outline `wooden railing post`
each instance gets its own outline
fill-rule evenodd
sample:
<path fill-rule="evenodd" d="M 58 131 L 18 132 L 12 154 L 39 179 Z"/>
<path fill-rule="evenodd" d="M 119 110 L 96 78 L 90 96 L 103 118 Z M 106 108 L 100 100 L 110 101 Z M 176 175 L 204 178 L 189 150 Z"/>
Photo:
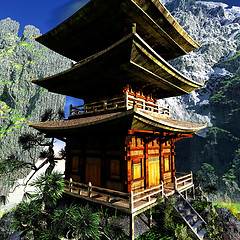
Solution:
<path fill-rule="evenodd" d="M 90 199 L 92 190 L 92 185 L 90 181 L 88 184 L 88 196 Z"/>
<path fill-rule="evenodd" d="M 72 104 L 70 104 L 70 117 L 72 114 Z"/>
<path fill-rule="evenodd" d="M 130 191 L 129 200 L 129 207 L 130 213 L 133 213 L 134 206 L 133 199 L 133 191 Z"/>
<path fill-rule="evenodd" d="M 164 197 L 164 186 L 163 181 L 161 181 L 162 187 L 161 185 L 162 189 L 162 197 Z"/>
<path fill-rule="evenodd" d="M 177 190 L 177 177 L 175 175 L 174 179 L 175 179 L 174 183 L 175 187 L 175 190 Z"/>
<path fill-rule="evenodd" d="M 69 192 L 72 192 L 72 178 L 70 178 L 69 185 Z"/>
<path fill-rule="evenodd" d="M 107 109 L 107 101 L 104 101 L 103 104 L 104 106 L 103 107 L 105 112 Z"/>

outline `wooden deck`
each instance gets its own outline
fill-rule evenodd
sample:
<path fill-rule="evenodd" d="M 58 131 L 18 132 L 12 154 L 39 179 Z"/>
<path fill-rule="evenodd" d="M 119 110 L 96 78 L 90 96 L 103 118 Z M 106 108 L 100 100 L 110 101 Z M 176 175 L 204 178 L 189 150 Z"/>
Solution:
<path fill-rule="evenodd" d="M 65 180 L 65 193 L 72 196 L 79 198 L 84 199 L 90 202 L 96 203 L 117 209 L 127 213 L 136 215 L 158 204 L 158 200 L 166 196 L 170 196 L 174 194 L 176 189 L 180 192 L 186 191 L 188 189 L 194 186 L 193 184 L 192 173 L 188 174 L 184 173 L 177 173 L 177 177 L 175 177 L 175 182 L 170 183 L 166 184 L 161 183 L 160 185 L 156 186 L 136 192 L 131 191 L 130 193 L 126 193 L 122 192 L 94 186 L 90 183 L 86 184 L 75 182 L 73 182 L 71 178 L 70 181 Z"/>
<path fill-rule="evenodd" d="M 91 183 L 85 184 L 74 182 L 70 179 L 70 181 L 65 180 L 65 193 L 72 196 L 79 198 L 84 199 L 90 202 L 97 203 L 121 210 L 122 211 L 131 214 L 136 214 L 142 211 L 154 206 L 158 204 L 158 199 L 163 197 L 163 184 L 138 192 L 125 193 L 108 189 L 92 186 Z"/>

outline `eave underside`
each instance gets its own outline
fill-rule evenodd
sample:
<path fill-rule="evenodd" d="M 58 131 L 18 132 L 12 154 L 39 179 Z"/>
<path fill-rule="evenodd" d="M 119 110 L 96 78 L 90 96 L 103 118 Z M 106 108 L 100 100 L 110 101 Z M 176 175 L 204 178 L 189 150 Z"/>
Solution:
<path fill-rule="evenodd" d="M 123 1 L 117 0 L 95 0 L 88 3 L 69 18 L 59 25 L 45 34 L 37 38 L 37 41 L 43 44 L 53 50 L 73 60 L 78 61 L 98 52 L 122 38 L 126 31 L 126 27 L 131 25 L 131 23 L 137 23 L 137 29 L 142 36 L 147 36 L 147 41 L 150 45 L 154 45 L 157 52 L 163 55 L 166 60 L 169 60 L 185 54 L 200 46 L 192 40 L 176 21 L 168 11 L 159 1 L 151 0 L 127 0 Z"/>
<path fill-rule="evenodd" d="M 62 73 L 49 77 L 43 79 L 33 80 L 33 82 L 53 92 L 87 100 L 93 95 L 96 99 L 109 97 L 121 94 L 124 87 L 128 84 L 144 91 L 148 94 L 154 94 L 157 99 L 187 94 L 203 85 L 188 78 L 175 69 L 160 56 L 137 34 L 130 34 L 108 48 L 92 56 L 85 59 L 74 65 L 74 67 Z"/>
<path fill-rule="evenodd" d="M 69 120 L 64 120 L 53 122 L 47 122 L 34 124 L 30 124 L 30 126 L 42 132 L 47 134 L 48 136 L 60 138 L 69 136 L 78 135 L 82 133 L 104 133 L 108 132 L 113 134 L 116 133 L 126 134 L 130 129 L 135 130 L 155 132 L 167 132 L 187 134 L 192 134 L 206 127 L 206 124 L 198 124 L 186 122 L 178 121 L 167 118 L 163 118 L 156 116 L 149 116 L 148 114 L 138 110 L 127 110 L 129 111 L 106 114 L 95 116 L 88 117 Z"/>

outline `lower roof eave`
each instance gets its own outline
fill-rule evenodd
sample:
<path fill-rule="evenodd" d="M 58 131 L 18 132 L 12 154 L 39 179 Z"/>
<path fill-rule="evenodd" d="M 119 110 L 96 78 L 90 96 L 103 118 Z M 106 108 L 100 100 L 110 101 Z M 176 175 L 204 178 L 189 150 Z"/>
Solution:
<path fill-rule="evenodd" d="M 126 133 L 129 129 L 149 131 L 164 132 L 170 132 L 192 134 L 206 127 L 206 124 L 200 124 L 178 121 L 167 118 L 151 115 L 147 113 L 140 110 L 135 110 L 131 109 L 123 112 L 111 113 L 81 118 L 51 122 L 46 122 L 34 124 L 29 124 L 29 126 L 34 128 L 50 136 L 59 138 L 68 136 L 77 135 L 81 133 L 90 133 L 99 132 L 106 133 L 108 132 L 112 134 L 117 133 Z"/>

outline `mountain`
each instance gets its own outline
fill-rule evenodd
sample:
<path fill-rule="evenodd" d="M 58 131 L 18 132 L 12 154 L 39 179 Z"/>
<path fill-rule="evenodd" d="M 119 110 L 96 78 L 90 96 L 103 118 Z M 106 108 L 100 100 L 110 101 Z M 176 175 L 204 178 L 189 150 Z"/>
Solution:
<path fill-rule="evenodd" d="M 41 45 L 35 41 L 33 35 L 40 36 L 40 31 L 33 26 L 25 26 L 22 36 L 18 37 L 19 23 L 8 18 L 0 21 L 0 160 L 12 154 L 20 156 L 24 160 L 28 161 L 30 157 L 28 153 L 22 150 L 18 142 L 18 137 L 22 134 L 33 130 L 28 127 L 28 121 L 33 122 L 38 122 L 45 109 L 50 108 L 57 110 L 60 108 L 63 110 L 65 103 L 65 96 L 52 93 L 36 85 L 31 83 L 31 78 L 42 78 L 62 71 L 70 67 L 70 60 L 59 55 Z M 0 195 L 6 195 L 8 188 L 5 180 L 2 176 L 0 183 Z M 36 160 L 41 149 L 40 147 L 30 154 Z"/>
<path fill-rule="evenodd" d="M 240 15 L 240 7 L 235 7 L 229 8 L 225 3 L 190 0 L 164 0 L 162 1 L 179 23 L 191 37 L 201 45 L 198 49 L 182 57 L 177 58 L 170 63 L 178 69 L 178 70 L 194 80 L 200 82 L 205 81 L 205 86 L 187 95 L 179 97 L 160 100 L 160 105 L 170 105 L 171 117 L 179 120 L 202 123 L 207 122 L 208 126 L 205 130 L 198 132 L 193 139 L 185 139 L 176 143 L 176 163 L 178 171 L 192 171 L 205 177 L 205 185 L 208 184 L 216 185 L 219 193 L 216 195 L 211 195 L 212 200 L 240 200 L 240 129 L 239 125 L 240 119 Z"/>

